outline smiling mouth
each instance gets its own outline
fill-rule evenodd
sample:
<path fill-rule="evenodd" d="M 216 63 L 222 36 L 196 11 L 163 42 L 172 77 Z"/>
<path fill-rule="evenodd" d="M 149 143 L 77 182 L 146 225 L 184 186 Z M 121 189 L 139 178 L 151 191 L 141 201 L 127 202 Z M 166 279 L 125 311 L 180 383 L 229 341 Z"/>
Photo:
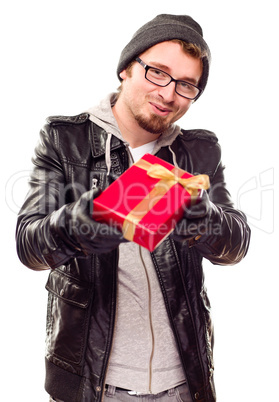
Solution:
<path fill-rule="evenodd" d="M 165 108 L 165 107 L 155 103 L 151 102 L 150 103 L 151 107 L 152 106 L 154 111 L 158 114 L 164 116 L 168 115 L 171 111 L 171 109 Z"/>

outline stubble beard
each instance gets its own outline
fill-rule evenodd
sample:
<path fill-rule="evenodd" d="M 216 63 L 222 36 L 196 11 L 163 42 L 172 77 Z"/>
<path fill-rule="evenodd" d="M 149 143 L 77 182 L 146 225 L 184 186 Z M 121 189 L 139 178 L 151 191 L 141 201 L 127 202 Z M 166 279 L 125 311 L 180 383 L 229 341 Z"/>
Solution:
<path fill-rule="evenodd" d="M 162 133 L 168 129 L 170 127 L 171 123 L 167 121 L 163 118 L 159 116 L 155 115 L 151 115 L 150 119 L 140 114 L 135 114 L 134 117 L 140 127 L 149 133 L 157 135 Z"/>
<path fill-rule="evenodd" d="M 152 113 L 149 115 L 142 111 L 142 106 L 144 105 L 138 104 L 132 99 L 128 96 L 124 101 L 128 110 L 130 114 L 135 120 L 139 126 L 139 127 L 148 132 L 152 134 L 157 135 L 161 134 L 168 129 L 172 125 L 173 121 L 165 117 L 160 116 Z M 155 102 L 161 103 L 161 100 L 157 101 L 157 99 L 153 98 L 145 98 L 145 102 L 149 102 L 152 100 Z"/>

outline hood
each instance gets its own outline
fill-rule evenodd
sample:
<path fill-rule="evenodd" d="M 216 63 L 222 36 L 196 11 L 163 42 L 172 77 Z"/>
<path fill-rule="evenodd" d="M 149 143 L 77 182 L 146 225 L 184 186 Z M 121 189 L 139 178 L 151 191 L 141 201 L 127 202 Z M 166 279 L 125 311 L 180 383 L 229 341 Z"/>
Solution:
<path fill-rule="evenodd" d="M 117 98 L 117 93 L 111 93 L 96 106 L 95 106 L 86 111 L 90 115 L 89 119 L 96 124 L 104 129 L 108 134 L 108 138 L 106 144 L 106 162 L 108 170 L 108 175 L 110 170 L 111 165 L 110 156 L 110 148 L 111 136 L 114 135 L 124 143 L 128 150 L 129 144 L 123 138 L 118 126 L 117 122 L 112 111 L 112 107 L 115 105 Z M 155 154 L 163 147 L 170 146 L 178 135 L 181 134 L 181 130 L 179 126 L 173 124 L 170 128 L 161 134 L 161 135 L 157 140 L 152 153 Z M 175 158 L 174 162 L 175 166 L 176 164 Z M 173 153 L 171 149 L 172 155 Z"/>

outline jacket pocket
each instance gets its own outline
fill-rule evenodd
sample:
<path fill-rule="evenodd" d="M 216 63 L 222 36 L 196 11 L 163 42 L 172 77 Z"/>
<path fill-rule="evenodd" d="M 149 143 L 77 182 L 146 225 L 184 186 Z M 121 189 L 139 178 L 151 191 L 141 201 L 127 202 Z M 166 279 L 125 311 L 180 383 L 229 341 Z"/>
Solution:
<path fill-rule="evenodd" d="M 87 329 L 89 304 L 90 300 L 91 292 L 90 288 L 85 286 L 79 282 L 57 270 L 53 270 L 50 274 L 45 288 L 49 291 L 48 302 L 47 324 L 46 345 L 47 354 L 64 360 L 70 363 L 77 364 L 81 362 L 83 355 Z"/>

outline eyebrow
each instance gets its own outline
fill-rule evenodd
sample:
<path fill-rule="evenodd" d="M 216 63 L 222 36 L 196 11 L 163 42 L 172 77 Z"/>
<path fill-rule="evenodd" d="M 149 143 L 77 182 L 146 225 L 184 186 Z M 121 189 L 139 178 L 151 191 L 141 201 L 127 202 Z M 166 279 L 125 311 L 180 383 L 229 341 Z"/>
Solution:
<path fill-rule="evenodd" d="M 153 62 L 151 61 L 149 65 L 153 67 L 153 66 L 167 72 L 169 75 L 170 70 L 169 67 L 163 64 L 157 62 Z M 186 78 L 177 79 L 180 81 L 185 81 L 191 83 L 195 85 L 198 85 L 199 79 L 198 81 L 194 79 L 189 77 L 184 77 Z"/>

